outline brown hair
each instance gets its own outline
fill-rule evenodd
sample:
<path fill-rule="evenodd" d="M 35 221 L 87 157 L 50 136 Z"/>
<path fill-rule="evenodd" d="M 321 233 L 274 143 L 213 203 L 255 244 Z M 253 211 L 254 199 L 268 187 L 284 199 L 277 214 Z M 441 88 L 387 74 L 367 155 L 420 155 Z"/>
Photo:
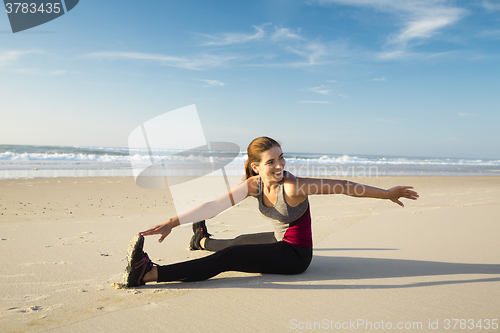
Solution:
<path fill-rule="evenodd" d="M 275 140 L 271 138 L 267 137 L 258 137 L 252 141 L 249 145 L 247 149 L 248 158 L 245 165 L 245 171 L 247 179 L 253 176 L 257 175 L 251 167 L 251 163 L 260 163 L 262 153 L 274 147 L 281 147 L 279 143 Z"/>

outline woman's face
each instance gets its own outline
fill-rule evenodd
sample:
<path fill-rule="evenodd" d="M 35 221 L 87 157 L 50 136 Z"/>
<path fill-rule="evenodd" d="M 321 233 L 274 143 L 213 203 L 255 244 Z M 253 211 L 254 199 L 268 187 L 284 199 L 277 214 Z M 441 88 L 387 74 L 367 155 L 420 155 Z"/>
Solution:
<path fill-rule="evenodd" d="M 269 181 L 274 181 L 278 182 L 283 178 L 283 174 L 284 168 L 286 163 L 281 149 L 280 147 L 274 146 L 261 154 L 261 161 L 257 164 L 252 162 L 252 166 L 256 172 L 260 174 L 261 177 Z"/>

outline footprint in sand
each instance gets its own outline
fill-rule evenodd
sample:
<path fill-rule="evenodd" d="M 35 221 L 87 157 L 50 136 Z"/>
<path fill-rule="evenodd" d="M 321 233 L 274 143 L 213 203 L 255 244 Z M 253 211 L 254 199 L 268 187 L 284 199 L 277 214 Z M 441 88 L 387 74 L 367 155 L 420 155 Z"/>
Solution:
<path fill-rule="evenodd" d="M 28 309 L 24 310 L 20 310 L 17 312 L 26 313 L 42 310 L 42 307 L 40 306 L 30 306 Z"/>
<path fill-rule="evenodd" d="M 42 310 L 42 307 L 40 306 L 32 306 L 28 308 L 28 311 L 37 311 Z"/>

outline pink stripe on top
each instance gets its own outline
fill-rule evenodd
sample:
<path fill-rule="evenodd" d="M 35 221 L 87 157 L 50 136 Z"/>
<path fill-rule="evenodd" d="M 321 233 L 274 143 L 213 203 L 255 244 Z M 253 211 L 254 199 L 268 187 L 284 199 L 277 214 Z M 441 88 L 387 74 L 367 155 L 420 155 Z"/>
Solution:
<path fill-rule="evenodd" d="M 307 209 L 303 215 L 296 220 L 291 222 L 284 235 L 282 241 L 286 242 L 292 245 L 303 247 L 311 248 L 313 247 L 312 238 L 311 219 L 309 205 Z"/>

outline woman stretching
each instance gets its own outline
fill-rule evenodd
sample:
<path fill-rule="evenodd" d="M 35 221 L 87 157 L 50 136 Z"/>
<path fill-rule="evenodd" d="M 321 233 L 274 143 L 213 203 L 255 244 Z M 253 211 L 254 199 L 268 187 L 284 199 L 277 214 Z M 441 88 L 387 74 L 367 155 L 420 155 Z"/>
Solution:
<path fill-rule="evenodd" d="M 307 269 L 312 258 L 312 243 L 311 222 L 308 195 L 321 194 L 345 194 L 350 196 L 388 199 L 402 206 L 401 198 L 416 200 L 419 195 L 409 186 L 399 186 L 386 190 L 342 180 L 304 178 L 295 176 L 284 170 L 285 162 L 280 145 L 277 141 L 267 137 L 259 137 L 252 141 L 247 150 L 248 159 L 245 166 L 246 180 L 235 186 L 228 194 L 215 200 L 201 205 L 188 212 L 140 233 L 131 242 L 128 249 L 128 265 L 123 278 L 124 285 L 131 287 L 143 285 L 148 282 L 191 281 L 201 281 L 226 271 L 236 271 L 252 273 L 299 274 Z M 217 252 L 206 257 L 164 266 L 153 264 L 147 254 L 143 252 L 144 236 L 159 234 L 161 243 L 173 228 L 180 225 L 180 218 L 184 224 L 212 218 L 249 196 L 258 198 L 259 211 L 273 222 L 275 232 L 240 236 L 232 240 L 216 240 L 209 237 L 204 221 L 193 224 L 194 235 L 190 245 L 191 249 L 205 249 Z M 230 205 L 227 199 L 228 195 L 232 198 Z"/>

